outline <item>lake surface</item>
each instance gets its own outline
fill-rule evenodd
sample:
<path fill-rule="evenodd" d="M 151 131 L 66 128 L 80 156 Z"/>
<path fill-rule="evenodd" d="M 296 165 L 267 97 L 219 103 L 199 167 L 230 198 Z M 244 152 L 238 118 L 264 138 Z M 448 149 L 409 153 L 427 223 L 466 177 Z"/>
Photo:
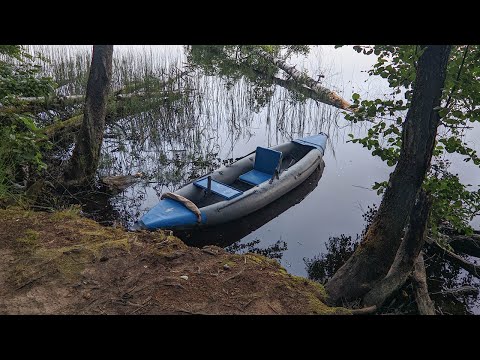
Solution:
<path fill-rule="evenodd" d="M 309 100 L 304 104 L 291 103 L 283 89 L 276 89 L 272 101 L 257 113 L 251 111 L 248 102 L 246 85 L 241 83 L 227 90 L 223 81 L 213 77 L 203 77 L 196 85 L 200 87 L 197 102 L 192 109 L 192 118 L 177 117 L 177 124 L 165 125 L 169 130 L 178 132 L 179 136 L 166 136 L 159 131 L 159 140 L 146 139 L 138 160 L 130 158 L 134 145 L 125 142 L 126 151 L 108 152 L 107 156 L 114 156 L 117 165 L 114 169 L 123 173 L 134 173 L 138 171 L 155 173 L 162 183 L 140 184 L 129 189 L 114 199 L 115 208 L 120 212 L 125 224 L 129 225 L 157 203 L 162 192 L 174 190 L 189 180 L 184 173 L 188 173 L 188 165 L 181 170 L 182 174 L 175 174 L 176 166 L 166 172 L 158 163 L 163 159 L 165 164 L 178 158 L 178 163 L 196 156 L 207 159 L 211 153 L 216 153 L 215 157 L 221 160 L 239 157 L 251 152 L 258 146 L 269 147 L 296 138 L 324 132 L 330 136 L 324 159 L 326 167 L 317 187 L 302 201 L 240 239 L 241 243 L 259 240 L 258 247 L 267 247 L 280 240 L 288 244 L 280 261 L 293 274 L 307 276 L 303 257 L 311 257 L 325 250 L 324 244 L 330 236 L 360 233 L 364 225 L 362 214 L 368 206 L 379 202 L 380 198 L 370 188 L 374 182 L 386 179 L 391 169 L 378 158 L 373 158 L 368 151 L 357 144 L 346 143 L 348 133 L 358 134 L 360 130 L 351 128 L 337 109 L 322 104 L 318 105 Z M 314 49 L 307 62 L 297 64 L 308 69 L 312 74 L 325 72 L 324 85 L 336 89 L 348 100 L 353 92 L 373 96 L 372 85 L 366 85 L 362 82 L 369 77 L 360 71 L 368 69 L 373 60 L 350 49 L 333 50 L 330 46 Z M 175 50 L 181 58 L 182 48 L 163 47 L 173 58 Z M 104 149 L 118 148 L 118 138 L 110 142 L 106 140 Z M 382 90 L 374 89 L 379 95 Z"/>
<path fill-rule="evenodd" d="M 346 234 L 355 237 L 365 226 L 362 216 L 370 206 L 379 203 L 381 199 L 371 188 L 374 182 L 386 180 L 393 169 L 360 145 L 347 142 L 349 132 L 359 136 L 367 130 L 365 126 L 352 127 L 335 108 L 317 104 L 309 100 L 302 104 L 292 100 L 283 89 L 276 88 L 271 101 L 257 112 L 251 110 L 248 85 L 243 82 L 226 87 L 226 82 L 218 78 L 196 74 L 179 85 L 193 89 L 191 93 L 166 109 L 151 113 L 142 113 L 124 120 L 118 126 L 109 128 L 109 135 L 104 141 L 101 175 L 132 174 L 138 172 L 147 174 L 148 182 L 143 181 L 110 200 L 118 222 L 131 227 L 135 221 L 158 202 L 163 192 L 176 190 L 190 180 L 221 164 L 224 160 L 239 157 L 254 151 L 257 146 L 269 147 L 296 138 L 324 132 L 330 136 L 324 158 L 326 166 L 322 177 L 314 176 L 292 194 L 279 200 L 261 213 L 217 229 L 180 235 L 192 244 L 216 243 L 221 246 L 255 243 L 258 248 L 267 248 L 280 241 L 285 243 L 286 249 L 282 249 L 279 261 L 291 274 L 307 276 L 304 258 L 311 258 L 326 251 L 325 244 L 330 237 Z M 355 92 L 365 98 L 372 98 L 384 94 L 388 84 L 382 79 L 369 79 L 366 72 L 375 61 L 375 56 L 360 55 L 348 47 L 336 49 L 331 46 L 314 47 L 307 60 L 295 59 L 297 69 L 304 68 L 315 78 L 320 73 L 326 75 L 321 82 L 327 87 L 335 90 L 348 101 Z M 154 53 L 156 58 L 181 67 L 185 60 L 182 46 L 122 46 L 114 48 L 117 54 L 140 52 Z M 455 161 L 450 171 L 459 173 L 462 180 L 475 186 L 480 183 L 480 169 L 460 161 Z M 480 127 L 468 133 L 468 143 L 480 150 Z M 480 223 L 476 218 L 473 223 L 478 227 Z M 451 155 L 452 160 L 460 159 Z"/>

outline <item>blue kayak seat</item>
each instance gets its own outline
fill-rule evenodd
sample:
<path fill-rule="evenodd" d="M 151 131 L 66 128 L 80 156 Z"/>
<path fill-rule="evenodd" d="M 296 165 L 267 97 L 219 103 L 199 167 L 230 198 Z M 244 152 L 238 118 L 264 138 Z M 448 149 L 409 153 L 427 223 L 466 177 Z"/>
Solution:
<path fill-rule="evenodd" d="M 216 194 L 228 200 L 233 198 L 242 194 L 243 192 L 235 188 L 218 181 L 211 179 L 211 189 L 210 187 L 211 192 Z M 193 184 L 197 187 L 208 190 L 208 177 L 195 181 Z"/>
<path fill-rule="evenodd" d="M 282 156 L 282 152 L 266 148 L 261 147 L 257 147 L 255 159 L 254 166 L 253 170 L 241 175 L 238 179 L 242 181 L 251 185 L 258 185 L 272 178 L 276 171 L 278 171 Z"/>

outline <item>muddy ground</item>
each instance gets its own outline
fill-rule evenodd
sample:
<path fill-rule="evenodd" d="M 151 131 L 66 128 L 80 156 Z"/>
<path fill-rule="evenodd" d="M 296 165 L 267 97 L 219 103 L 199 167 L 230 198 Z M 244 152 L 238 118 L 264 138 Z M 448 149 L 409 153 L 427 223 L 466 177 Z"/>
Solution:
<path fill-rule="evenodd" d="M 237 255 L 228 253 L 221 248 L 213 246 L 206 246 L 202 248 L 189 247 L 168 232 L 128 232 L 120 228 L 104 227 L 93 221 L 82 217 L 76 208 L 54 213 L 28 211 L 17 208 L 0 210 L 0 314 L 349 314 L 347 309 L 329 307 L 324 304 L 325 292 L 321 285 L 306 279 L 290 275 L 275 261 L 256 254 Z"/>

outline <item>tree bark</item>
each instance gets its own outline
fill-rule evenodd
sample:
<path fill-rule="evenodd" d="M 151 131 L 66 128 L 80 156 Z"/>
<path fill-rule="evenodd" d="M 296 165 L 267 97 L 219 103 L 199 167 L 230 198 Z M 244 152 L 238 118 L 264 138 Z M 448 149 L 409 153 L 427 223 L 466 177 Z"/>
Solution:
<path fill-rule="evenodd" d="M 112 65 L 113 45 L 94 45 L 93 50 L 92 61 L 86 91 L 85 103 L 83 121 L 71 159 L 65 175 L 66 180 L 77 185 L 85 185 L 89 183 L 95 175 L 98 164 L 103 137 L 108 96 L 112 73 Z"/>
<path fill-rule="evenodd" d="M 330 303 L 339 303 L 341 299 L 351 300 L 362 297 L 371 289 L 373 284 L 386 275 L 390 268 L 394 259 L 401 241 L 406 220 L 412 208 L 430 164 L 439 122 L 439 115 L 436 109 L 439 105 L 446 74 L 446 69 L 451 46 L 429 45 L 424 50 L 418 61 L 416 77 L 413 89 L 412 102 L 407 114 L 402 133 L 402 146 L 397 166 L 390 176 L 390 180 L 377 213 L 364 238 L 354 253 L 349 259 L 334 275 L 326 285 L 326 289 L 329 294 Z"/>
<path fill-rule="evenodd" d="M 435 315 L 435 311 L 434 304 L 430 297 L 428 292 L 428 288 L 426 280 L 426 272 L 424 262 L 423 255 L 424 254 L 420 253 L 416 261 L 414 266 L 414 270 L 412 274 L 412 281 L 415 291 L 415 297 L 417 305 L 418 310 L 420 315 Z"/>
<path fill-rule="evenodd" d="M 412 272 L 415 262 L 419 255 L 425 241 L 425 234 L 432 201 L 423 190 L 419 192 L 418 200 L 412 209 L 409 227 L 399 247 L 393 263 L 385 278 L 378 282 L 371 291 L 366 294 L 364 298 L 364 305 L 367 306 L 377 305 L 377 307 L 381 307 L 385 300 L 401 287 L 406 281 Z"/>

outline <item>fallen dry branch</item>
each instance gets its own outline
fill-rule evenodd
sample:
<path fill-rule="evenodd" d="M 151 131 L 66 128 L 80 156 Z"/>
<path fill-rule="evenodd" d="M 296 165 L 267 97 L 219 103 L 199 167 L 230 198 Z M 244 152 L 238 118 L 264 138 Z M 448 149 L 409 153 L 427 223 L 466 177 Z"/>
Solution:
<path fill-rule="evenodd" d="M 426 272 L 424 262 L 423 255 L 424 254 L 420 253 L 416 261 L 414 266 L 414 270 L 412 274 L 412 283 L 414 287 L 415 292 L 414 292 L 418 310 L 420 315 L 435 315 L 435 311 L 434 304 L 430 297 L 428 292 L 428 288 L 426 280 Z"/>
<path fill-rule="evenodd" d="M 377 306 L 375 305 L 367 307 L 358 309 L 352 309 L 350 310 L 353 316 L 354 315 L 367 315 L 375 313 L 377 310 Z"/>

